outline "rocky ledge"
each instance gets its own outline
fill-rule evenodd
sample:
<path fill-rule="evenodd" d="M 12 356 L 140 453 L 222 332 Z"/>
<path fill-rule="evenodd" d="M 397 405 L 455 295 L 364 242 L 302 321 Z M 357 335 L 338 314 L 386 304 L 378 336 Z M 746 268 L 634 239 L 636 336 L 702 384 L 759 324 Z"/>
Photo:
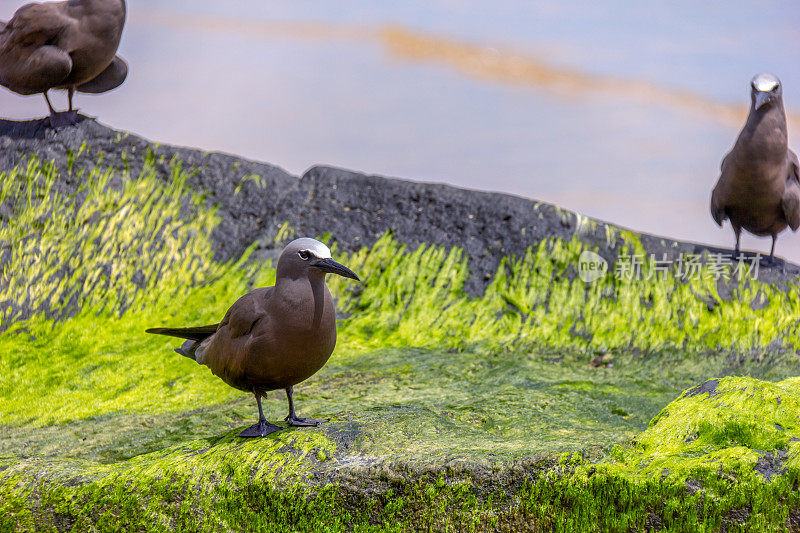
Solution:
<path fill-rule="evenodd" d="M 314 166 L 299 178 L 275 166 L 224 154 L 156 144 L 132 134 L 109 128 L 82 115 L 78 126 L 57 132 L 47 127 L 47 121 L 17 122 L 0 120 L 0 171 L 7 171 L 26 162 L 32 153 L 66 171 L 68 164 L 89 171 L 99 165 L 138 176 L 142 172 L 148 151 L 156 156 L 154 167 L 159 178 L 166 183 L 172 172 L 171 162 L 176 159 L 195 172 L 189 179 L 192 188 L 206 192 L 208 205 L 217 206 L 220 222 L 212 235 L 216 260 L 237 258 L 255 240 L 270 241 L 285 222 L 301 235 L 328 235 L 345 250 L 352 251 L 371 245 L 388 230 L 398 240 L 414 248 L 423 243 L 464 249 L 471 274 L 465 288 L 470 295 L 481 295 L 504 257 L 522 255 L 528 247 L 537 247 L 542 240 L 554 238 L 568 240 L 575 236 L 610 262 L 618 257 L 622 241 L 608 237 L 621 228 L 565 210 L 550 204 L 506 194 L 475 191 L 445 185 L 374 176 L 326 166 Z M 733 253 L 729 250 L 630 231 L 640 239 L 644 252 L 673 260 L 681 254 Z M 800 272 L 799 266 L 782 262 L 775 268 L 766 267 L 761 273 L 762 279 L 771 283 L 794 279 Z M 79 182 L 66 178 L 60 185 L 65 193 L 75 191 Z"/>
<path fill-rule="evenodd" d="M 762 269 L 758 279 L 736 277 L 733 266 L 712 265 L 709 256 L 727 251 L 645 235 L 522 198 L 315 167 L 299 178 L 268 164 L 156 144 L 83 118 L 78 126 L 54 132 L 40 122 L 0 122 L 0 332 L 0 530 L 372 531 L 435 530 L 517 531 L 646 530 L 772 531 L 800 526 L 800 421 L 798 267 L 788 264 Z M 275 253 L 288 238 L 298 234 L 322 237 L 335 244 L 334 253 L 363 277 L 363 285 L 330 281 L 340 314 L 338 347 L 327 367 L 295 389 L 297 405 L 302 415 L 331 419 L 319 428 L 288 428 L 263 439 L 243 440 L 235 435 L 256 416 L 254 402 L 171 350 L 170 340 L 142 334 L 146 326 L 215 322 L 230 302 L 250 288 L 273 283 Z M 589 250 L 612 262 L 631 255 L 703 255 L 696 279 L 671 270 L 625 280 L 605 271 L 591 284 L 577 278 L 577 259 Z M 284 398 L 273 392 L 264 407 L 271 422 L 284 419 Z"/>

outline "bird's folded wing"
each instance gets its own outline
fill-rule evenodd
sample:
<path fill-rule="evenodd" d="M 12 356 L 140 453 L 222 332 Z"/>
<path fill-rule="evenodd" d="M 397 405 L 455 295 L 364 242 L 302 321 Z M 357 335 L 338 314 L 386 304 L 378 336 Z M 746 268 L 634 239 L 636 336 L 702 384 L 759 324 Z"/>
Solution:
<path fill-rule="evenodd" d="M 720 226 L 722 226 L 724 221 L 727 217 L 725 213 L 725 207 L 723 203 L 721 191 L 721 183 L 718 183 L 713 190 L 710 203 L 710 210 L 713 220 Z"/>
<path fill-rule="evenodd" d="M 720 165 L 721 173 L 717 183 L 712 192 L 710 207 L 712 217 L 719 226 L 722 226 L 724 221 L 727 217 L 725 210 L 725 200 L 727 195 L 728 181 L 726 178 L 727 174 L 726 169 L 726 165 L 731 156 L 730 151 L 723 159 Z"/>
<path fill-rule="evenodd" d="M 233 339 L 249 334 L 257 324 L 266 317 L 266 302 L 272 291 L 272 287 L 267 288 L 263 288 L 252 291 L 235 302 L 228 311 L 219 327 L 227 326 L 231 337 Z"/>
<path fill-rule="evenodd" d="M 26 5 L 17 10 L 12 19 L 7 24 L 7 37 L 14 46 L 39 46 L 53 44 L 75 21 L 62 13 L 60 9 L 54 4 L 41 4 L 36 3 Z"/>
<path fill-rule="evenodd" d="M 795 232 L 800 226 L 800 164 L 796 155 L 790 150 L 788 151 L 789 165 L 786 187 L 781 201 L 781 205 L 785 216 L 790 227 Z"/>
<path fill-rule="evenodd" d="M 69 76 L 72 69 L 72 59 L 68 51 L 57 46 L 61 36 L 76 22 L 72 19 L 62 14 L 60 10 L 52 4 L 29 4 L 19 9 L 3 30 L 0 54 L 0 80 L 4 86 L 20 94 L 26 95 L 43 92 L 57 85 Z"/>
<path fill-rule="evenodd" d="M 720 171 L 724 171 L 726 162 L 727 161 L 729 156 L 730 156 L 730 153 L 728 153 L 722 160 L 720 166 Z"/>

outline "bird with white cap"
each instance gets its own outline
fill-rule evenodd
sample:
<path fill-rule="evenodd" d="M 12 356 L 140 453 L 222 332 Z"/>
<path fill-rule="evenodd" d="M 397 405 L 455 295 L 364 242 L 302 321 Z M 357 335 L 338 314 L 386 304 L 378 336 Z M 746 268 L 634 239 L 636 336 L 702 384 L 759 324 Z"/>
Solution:
<path fill-rule="evenodd" d="M 720 177 L 712 193 L 710 208 L 713 219 L 720 227 L 726 219 L 730 220 L 735 236 L 734 256 L 739 256 L 740 236 L 742 228 L 757 236 L 770 236 L 772 240 L 769 262 L 773 261 L 776 237 L 789 226 L 795 232 L 800 226 L 800 165 L 797 157 L 788 147 L 787 123 L 782 98 L 782 87 L 779 79 L 771 74 L 758 74 L 751 81 L 751 105 L 747 119 L 732 149 L 722 161 Z"/>
<path fill-rule="evenodd" d="M 275 286 L 255 289 L 237 300 L 229 309 L 220 323 L 206 326 L 183 328 L 152 328 L 146 332 L 187 339 L 176 352 L 208 367 L 215 374 L 232 387 L 255 394 L 259 412 L 259 421 L 239 434 L 243 437 L 265 436 L 282 428 L 267 421 L 262 411 L 261 398 L 268 391 L 284 389 L 288 399 L 289 413 L 285 420 L 292 426 L 315 426 L 326 420 L 297 417 L 293 401 L 293 386 L 307 379 L 323 367 L 333 352 L 336 341 L 335 309 L 332 297 L 325 283 L 325 274 L 330 273 L 360 281 L 355 273 L 332 259 L 330 249 L 322 242 L 309 238 L 299 238 L 288 244 L 279 256 Z"/>

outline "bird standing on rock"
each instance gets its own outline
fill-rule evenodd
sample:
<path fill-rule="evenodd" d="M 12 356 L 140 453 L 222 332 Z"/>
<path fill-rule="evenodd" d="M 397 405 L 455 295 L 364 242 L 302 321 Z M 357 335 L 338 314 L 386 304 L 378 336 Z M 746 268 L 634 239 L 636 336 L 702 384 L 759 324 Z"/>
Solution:
<path fill-rule="evenodd" d="M 50 120 L 53 127 L 75 123 L 76 117 L 72 103 L 74 92 L 101 93 L 114 89 L 124 82 L 128 71 L 126 63 L 116 55 L 126 18 L 126 0 L 68 0 L 60 2 L 32 3 L 20 7 L 8 23 L 0 22 L 0 84 L 12 91 L 22 95 L 43 94 L 50 110 Z M 51 103 L 47 92 L 52 89 L 68 90 L 69 112 L 57 113 Z"/>
<path fill-rule="evenodd" d="M 747 120 L 733 148 L 722 161 L 720 177 L 712 193 L 710 209 L 713 218 L 721 227 L 725 219 L 729 219 L 736 237 L 735 256 L 739 255 L 740 235 L 742 228 L 757 236 L 772 236 L 772 244 L 769 261 L 773 262 L 775 242 L 778 234 L 789 226 L 794 231 L 800 227 L 800 170 L 797 157 L 788 147 L 787 124 L 782 98 L 781 82 L 772 74 L 758 74 L 751 80 L 751 106 Z"/>
<path fill-rule="evenodd" d="M 260 398 L 269 390 L 286 389 L 290 412 L 286 418 L 290 426 L 315 426 L 324 421 L 296 417 L 293 401 L 293 386 L 314 374 L 328 361 L 336 342 L 335 309 L 331 295 L 325 283 L 326 272 L 361 281 L 351 270 L 333 260 L 329 248 L 321 242 L 308 238 L 301 238 L 288 243 L 278 261 L 275 286 L 256 289 L 237 300 L 229 309 L 220 323 L 202 327 L 147 329 L 148 333 L 167 335 L 187 339 L 177 352 L 210 368 L 212 372 L 232 387 L 255 394 L 259 411 L 259 422 L 239 433 L 243 437 L 265 436 L 283 428 L 265 421 Z"/>

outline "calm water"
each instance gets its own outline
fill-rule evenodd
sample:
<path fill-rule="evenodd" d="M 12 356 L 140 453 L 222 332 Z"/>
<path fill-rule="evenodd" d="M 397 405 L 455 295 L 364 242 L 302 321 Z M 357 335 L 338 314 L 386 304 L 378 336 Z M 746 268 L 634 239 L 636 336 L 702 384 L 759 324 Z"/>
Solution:
<path fill-rule="evenodd" d="M 794 1 L 650 3 L 618 0 L 606 2 L 477 2 L 434 0 L 393 3 L 358 0 L 331 3 L 288 1 L 132 0 L 120 53 L 130 62 L 130 75 L 124 86 L 109 95 L 77 97 L 82 110 L 117 128 L 129 130 L 157 141 L 230 152 L 273 163 L 299 174 L 313 164 L 328 164 L 379 174 L 507 192 L 551 202 L 625 226 L 677 238 L 732 245 L 732 230 L 716 228 L 708 212 L 708 202 L 721 160 L 739 132 L 749 101 L 749 79 L 758 71 L 770 71 L 782 78 L 790 126 L 790 144 L 798 149 L 800 125 L 800 4 Z M 42 97 L 23 98 L 0 90 L 0 115 L 15 118 L 42 116 L 47 111 Z M 800 261 L 800 236 L 784 234 L 777 245 L 778 254 Z M 0 18 L 6 19 L 24 0 L 2 0 Z M 768 252 L 770 241 L 747 238 L 743 245 Z"/>

